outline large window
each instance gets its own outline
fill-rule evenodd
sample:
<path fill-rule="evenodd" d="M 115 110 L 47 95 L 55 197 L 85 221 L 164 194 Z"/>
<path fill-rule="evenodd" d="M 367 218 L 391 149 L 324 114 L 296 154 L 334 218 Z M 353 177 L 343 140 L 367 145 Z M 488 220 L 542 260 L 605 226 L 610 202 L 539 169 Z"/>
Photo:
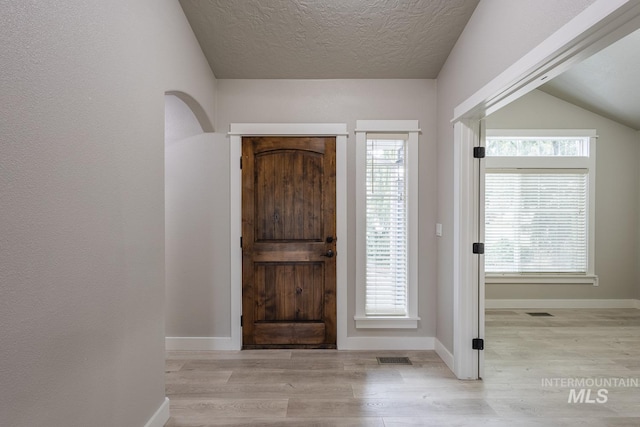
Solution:
<path fill-rule="evenodd" d="M 486 143 L 487 155 L 485 189 L 485 270 L 488 283 L 545 283 L 596 283 L 593 262 L 593 235 L 595 164 L 595 133 L 591 131 L 514 131 L 488 131 Z"/>
<path fill-rule="evenodd" d="M 357 226 L 357 272 L 358 280 L 355 318 L 357 327 L 364 328 L 398 327 L 403 328 L 417 327 L 417 192 L 417 147 L 418 121 L 357 121 L 357 128 Z"/>

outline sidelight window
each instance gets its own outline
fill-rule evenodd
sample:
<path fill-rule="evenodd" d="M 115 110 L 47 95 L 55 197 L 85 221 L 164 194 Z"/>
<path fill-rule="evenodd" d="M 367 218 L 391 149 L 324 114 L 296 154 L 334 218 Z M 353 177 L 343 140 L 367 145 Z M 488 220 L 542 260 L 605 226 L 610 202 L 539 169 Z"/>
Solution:
<path fill-rule="evenodd" d="M 418 121 L 358 121 L 356 133 L 357 139 L 357 261 L 358 290 L 357 301 L 356 326 L 360 328 L 417 327 L 417 151 Z"/>

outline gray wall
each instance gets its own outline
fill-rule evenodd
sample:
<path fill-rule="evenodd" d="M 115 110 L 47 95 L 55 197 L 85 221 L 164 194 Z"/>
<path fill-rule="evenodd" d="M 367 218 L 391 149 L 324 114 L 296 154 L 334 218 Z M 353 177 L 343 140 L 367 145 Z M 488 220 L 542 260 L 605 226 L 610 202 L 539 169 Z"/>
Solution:
<path fill-rule="evenodd" d="M 165 152 L 166 296 L 166 337 L 182 336 L 201 337 L 230 336 L 230 318 L 228 309 L 230 294 L 229 281 L 229 185 L 228 159 L 219 154 L 227 149 L 228 141 L 216 142 L 214 133 L 204 133 L 189 107 L 176 97 L 168 95 L 166 99 L 165 116 Z"/>
<path fill-rule="evenodd" d="M 637 249 L 636 270 L 636 289 L 635 298 L 640 300 L 640 181 L 638 181 L 637 186 L 636 197 L 638 197 L 638 201 L 639 205 L 637 207 L 638 211 L 637 222 L 638 220 L 637 233 L 637 240 L 636 244 Z M 636 159 L 636 165 L 640 165 L 640 149 L 638 152 L 638 156 Z M 636 133 L 637 144 L 640 144 L 640 131 Z"/>
<path fill-rule="evenodd" d="M 202 106 L 213 118 L 214 78 L 176 1 L 144 0 L 31 2 L 7 0 L 0 4 L 0 199 L 0 424 L 8 426 L 98 427 L 143 426 L 164 401 L 164 267 L 163 95 L 166 90 L 182 90 L 200 98 Z"/>
<path fill-rule="evenodd" d="M 637 239 L 639 223 L 639 201 L 637 188 L 640 181 L 640 169 L 638 163 L 640 144 L 635 130 L 573 105 L 540 91 L 536 90 L 488 117 L 486 121 L 487 129 L 596 129 L 598 136 L 596 147 L 595 273 L 599 276 L 599 286 L 585 285 L 522 285 L 486 284 L 486 299 L 555 299 L 587 299 L 591 298 L 610 299 L 635 298 L 638 279 L 637 272 L 638 248 Z"/>
<path fill-rule="evenodd" d="M 451 123 L 454 108 L 469 97 L 591 4 L 594 0 L 568 0 L 560 2 L 553 0 L 481 0 L 475 11 L 449 56 L 438 77 L 438 98 L 437 105 L 438 221 L 443 224 L 443 235 L 438 241 L 438 283 L 437 300 L 438 312 L 436 337 L 448 350 L 453 351 L 453 268 L 454 263 L 453 226 L 454 203 L 453 194 L 454 177 L 453 172 L 453 129 Z"/>

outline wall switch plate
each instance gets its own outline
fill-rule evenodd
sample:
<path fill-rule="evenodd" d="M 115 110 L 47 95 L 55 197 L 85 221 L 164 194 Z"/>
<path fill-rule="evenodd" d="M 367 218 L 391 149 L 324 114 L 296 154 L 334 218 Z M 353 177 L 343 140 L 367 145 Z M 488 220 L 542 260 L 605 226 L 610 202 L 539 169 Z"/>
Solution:
<path fill-rule="evenodd" d="M 442 224 L 438 223 L 436 225 L 436 236 L 442 237 Z"/>

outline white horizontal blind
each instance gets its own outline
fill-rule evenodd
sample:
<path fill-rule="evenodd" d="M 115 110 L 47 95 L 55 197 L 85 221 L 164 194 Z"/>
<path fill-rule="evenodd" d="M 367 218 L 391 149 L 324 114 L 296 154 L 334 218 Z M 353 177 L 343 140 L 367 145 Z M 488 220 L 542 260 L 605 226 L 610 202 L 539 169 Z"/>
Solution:
<path fill-rule="evenodd" d="M 485 193 L 486 237 L 485 270 L 489 273 L 586 273 L 588 268 L 588 170 L 547 170 L 487 171 Z"/>
<path fill-rule="evenodd" d="M 407 204 L 406 165 L 405 159 L 406 151 L 406 139 L 371 139 L 368 135 L 366 154 L 366 281 L 365 314 L 370 315 L 407 315 L 407 262 L 408 258 L 407 243 Z"/>

